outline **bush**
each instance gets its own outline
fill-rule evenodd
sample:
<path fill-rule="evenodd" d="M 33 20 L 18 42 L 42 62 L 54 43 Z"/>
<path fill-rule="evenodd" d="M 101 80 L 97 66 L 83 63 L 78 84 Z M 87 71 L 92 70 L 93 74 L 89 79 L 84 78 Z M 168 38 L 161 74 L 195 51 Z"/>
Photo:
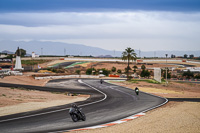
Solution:
<path fill-rule="evenodd" d="M 142 77 L 148 77 L 149 79 L 150 75 L 150 72 L 147 70 L 142 70 L 141 74 L 139 75 Z"/>
<path fill-rule="evenodd" d="M 118 68 L 117 73 L 121 74 L 122 72 L 120 68 L 119 70 Z"/>
<path fill-rule="evenodd" d="M 125 69 L 125 73 L 128 73 L 128 71 L 132 70 L 129 65 L 129 67 L 128 67 L 128 65 Z"/>
<path fill-rule="evenodd" d="M 96 74 L 96 69 L 92 68 L 90 68 L 86 70 L 86 75 L 91 75 L 93 70 L 94 72 L 95 70 L 94 74 Z"/>
<path fill-rule="evenodd" d="M 182 76 L 184 76 L 189 79 L 190 78 L 194 77 L 194 75 L 189 69 L 188 71 L 183 73 Z"/>
<path fill-rule="evenodd" d="M 199 74 L 195 76 L 195 79 L 200 79 L 200 74 Z"/>
<path fill-rule="evenodd" d="M 76 72 L 79 76 L 81 71 L 80 70 L 76 70 Z"/>
<path fill-rule="evenodd" d="M 111 71 L 114 72 L 116 72 L 116 67 L 112 67 Z"/>
<path fill-rule="evenodd" d="M 111 71 L 104 68 L 102 70 L 104 75 L 108 76 L 109 75 Z"/>

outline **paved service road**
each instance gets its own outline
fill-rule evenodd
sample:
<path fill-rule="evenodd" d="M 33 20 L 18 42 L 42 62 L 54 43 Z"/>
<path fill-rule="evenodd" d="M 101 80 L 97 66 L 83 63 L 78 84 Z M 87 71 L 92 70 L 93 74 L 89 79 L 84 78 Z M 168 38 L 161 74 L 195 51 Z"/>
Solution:
<path fill-rule="evenodd" d="M 57 79 L 49 82 L 46 87 L 22 86 L 31 89 L 35 89 L 53 91 L 59 91 L 64 92 L 64 91 L 90 94 L 92 96 L 85 101 L 79 102 L 77 104 L 82 107 L 87 119 L 86 121 L 73 122 L 68 113 L 70 105 L 59 106 L 41 110 L 24 113 L 12 115 L 8 116 L 0 117 L 0 131 L 4 133 L 9 132 L 15 132 L 19 133 L 30 132 L 51 132 L 66 131 L 72 129 L 87 127 L 106 123 L 121 119 L 140 112 L 145 111 L 149 109 L 162 104 L 166 102 L 166 99 L 141 92 L 138 97 L 133 90 L 104 82 L 103 84 L 100 84 L 99 80 L 95 79 L 83 79 L 78 81 L 78 79 Z M 9 84 L 0 83 L 0 86 L 9 86 Z"/>

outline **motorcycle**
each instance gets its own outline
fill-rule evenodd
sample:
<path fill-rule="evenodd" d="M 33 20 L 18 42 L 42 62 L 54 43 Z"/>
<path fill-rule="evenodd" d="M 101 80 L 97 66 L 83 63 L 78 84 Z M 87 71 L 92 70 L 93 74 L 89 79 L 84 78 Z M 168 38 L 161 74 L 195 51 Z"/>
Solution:
<path fill-rule="evenodd" d="M 83 109 L 81 108 L 75 108 L 71 107 L 69 111 L 69 113 L 73 121 L 76 122 L 79 120 L 85 121 L 86 119 L 86 118 L 85 114 L 81 111 Z"/>
<path fill-rule="evenodd" d="M 103 82 L 102 78 L 100 81 L 101 85 Z"/>
<path fill-rule="evenodd" d="M 135 91 L 136 95 L 139 95 L 139 90 L 136 86 Z"/>

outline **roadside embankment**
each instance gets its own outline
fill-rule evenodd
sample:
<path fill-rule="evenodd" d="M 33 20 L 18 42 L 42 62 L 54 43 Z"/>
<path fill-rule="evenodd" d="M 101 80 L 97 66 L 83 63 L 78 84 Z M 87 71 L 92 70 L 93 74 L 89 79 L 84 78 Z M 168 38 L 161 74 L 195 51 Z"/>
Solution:
<path fill-rule="evenodd" d="M 58 93 L 46 92 L 42 91 L 30 90 L 24 88 L 4 87 L 0 87 L 0 116 L 8 115 L 12 114 L 19 113 L 36 110 L 55 106 L 63 105 L 79 101 L 83 101 L 90 97 L 89 96 L 89 95 L 70 96 L 66 94 Z M 39 80 L 35 80 L 32 76 L 24 75 L 22 76 L 8 76 L 3 79 L 0 79 L 0 82 L 6 83 L 19 84 L 30 85 L 39 86 L 43 86 L 47 83 L 47 79 Z"/>

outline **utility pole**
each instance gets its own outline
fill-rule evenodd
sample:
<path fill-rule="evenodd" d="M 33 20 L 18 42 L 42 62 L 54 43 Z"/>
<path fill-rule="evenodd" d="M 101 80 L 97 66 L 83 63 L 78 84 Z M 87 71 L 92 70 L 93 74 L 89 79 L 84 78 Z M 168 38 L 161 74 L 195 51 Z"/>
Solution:
<path fill-rule="evenodd" d="M 141 57 L 141 54 L 140 56 L 141 52 L 139 48 L 139 57 Z"/>
<path fill-rule="evenodd" d="M 64 47 L 64 56 L 66 56 L 66 49 Z"/>
<path fill-rule="evenodd" d="M 164 54 L 166 55 L 166 87 L 168 85 L 167 76 L 167 58 L 168 54 Z"/>
<path fill-rule="evenodd" d="M 43 48 L 41 48 L 41 55 L 43 55 Z"/>

